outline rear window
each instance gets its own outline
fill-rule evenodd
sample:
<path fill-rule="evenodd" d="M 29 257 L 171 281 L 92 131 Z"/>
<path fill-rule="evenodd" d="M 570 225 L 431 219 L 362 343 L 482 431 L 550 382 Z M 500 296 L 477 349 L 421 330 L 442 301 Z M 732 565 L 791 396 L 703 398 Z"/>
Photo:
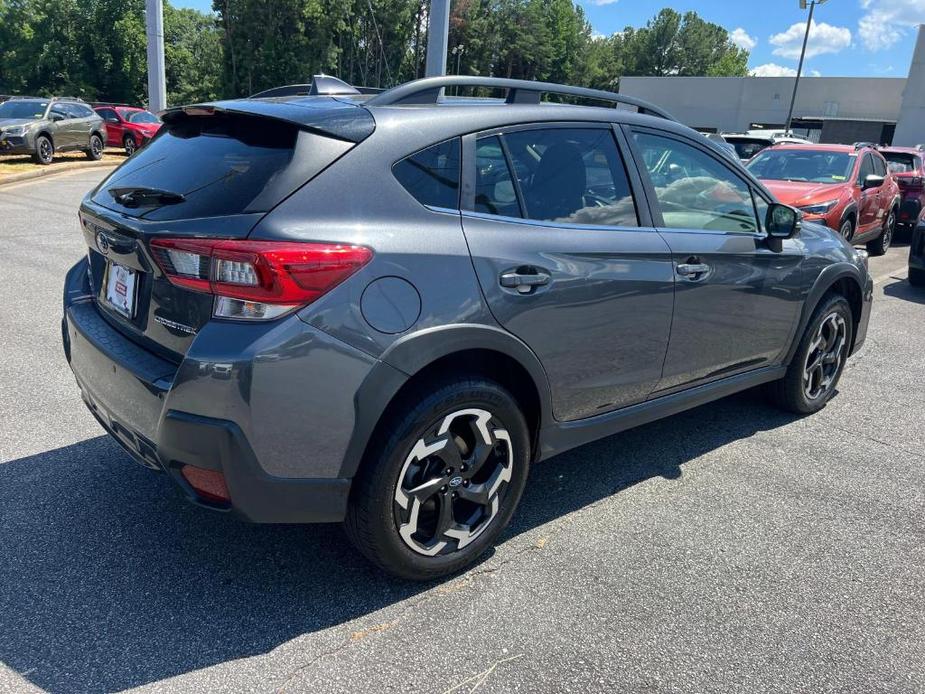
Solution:
<path fill-rule="evenodd" d="M 919 166 L 919 160 L 914 154 L 907 153 L 882 152 L 883 155 L 887 162 L 890 173 L 912 173 L 918 170 Z"/>
<path fill-rule="evenodd" d="M 747 139 L 726 137 L 726 141 L 733 145 L 739 158 L 743 160 L 749 160 L 758 153 L 772 144 L 771 140 L 759 140 L 751 138 Z"/>
<path fill-rule="evenodd" d="M 402 186 L 423 205 L 451 209 L 458 209 L 459 182 L 460 176 L 460 143 L 458 137 L 430 147 L 414 154 L 396 163 L 393 167 L 393 174 Z"/>
<path fill-rule="evenodd" d="M 163 127 L 155 139 L 123 164 L 94 192 L 94 202 L 132 216 L 156 220 L 186 219 L 268 211 L 324 167 L 350 148 L 353 144 L 304 131 L 280 121 L 257 117 L 221 114 L 205 116 L 188 116 Z M 134 197 L 144 202 L 127 207 L 121 204 L 125 191 L 139 191 Z M 145 191 L 166 191 L 164 196 L 144 195 Z"/>

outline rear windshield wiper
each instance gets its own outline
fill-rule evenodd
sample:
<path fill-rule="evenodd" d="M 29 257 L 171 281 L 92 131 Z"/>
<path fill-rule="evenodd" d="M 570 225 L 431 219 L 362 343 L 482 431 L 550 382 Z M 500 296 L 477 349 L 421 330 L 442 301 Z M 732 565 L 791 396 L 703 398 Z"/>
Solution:
<path fill-rule="evenodd" d="M 117 203 L 127 208 L 150 207 L 181 203 L 185 201 L 185 195 L 175 192 L 161 189 L 142 187 L 133 187 L 129 188 L 112 188 L 108 190 Z"/>

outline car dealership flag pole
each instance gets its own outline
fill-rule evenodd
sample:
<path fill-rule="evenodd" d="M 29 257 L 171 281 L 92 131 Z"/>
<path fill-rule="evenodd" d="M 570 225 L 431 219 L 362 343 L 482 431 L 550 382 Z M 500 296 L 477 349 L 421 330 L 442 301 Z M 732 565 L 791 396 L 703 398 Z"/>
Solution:
<path fill-rule="evenodd" d="M 447 59 L 450 0 L 431 0 L 428 21 L 427 46 L 425 72 L 425 77 L 441 76 L 446 74 L 446 63 Z"/>
<path fill-rule="evenodd" d="M 146 23 L 147 51 L 149 110 L 156 113 L 163 110 L 167 107 L 166 96 L 163 21 L 163 5 L 162 0 L 146 0 Z"/>
<path fill-rule="evenodd" d="M 811 0 L 809 3 L 809 13 L 796 76 L 785 128 L 785 133 L 790 134 L 792 118 L 799 84 L 803 67 L 808 38 L 810 32 L 815 6 L 823 4 L 828 0 Z M 800 8 L 805 10 L 807 7 L 807 0 L 800 0 Z"/>

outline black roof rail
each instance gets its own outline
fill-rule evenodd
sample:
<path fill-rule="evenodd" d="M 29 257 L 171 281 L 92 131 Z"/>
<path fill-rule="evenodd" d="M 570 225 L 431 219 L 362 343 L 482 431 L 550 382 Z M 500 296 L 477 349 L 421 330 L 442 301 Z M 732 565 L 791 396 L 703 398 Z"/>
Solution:
<path fill-rule="evenodd" d="M 542 94 L 547 93 L 571 96 L 634 106 L 642 113 L 649 114 L 673 121 L 677 120 L 666 111 L 650 103 L 640 99 L 607 91 L 542 82 L 514 79 L 459 75 L 455 76 L 433 77 L 411 81 L 388 90 L 370 99 L 365 104 L 371 106 L 436 104 L 439 100 L 441 92 L 445 87 L 481 87 L 507 90 L 506 103 L 511 104 L 538 104 Z"/>

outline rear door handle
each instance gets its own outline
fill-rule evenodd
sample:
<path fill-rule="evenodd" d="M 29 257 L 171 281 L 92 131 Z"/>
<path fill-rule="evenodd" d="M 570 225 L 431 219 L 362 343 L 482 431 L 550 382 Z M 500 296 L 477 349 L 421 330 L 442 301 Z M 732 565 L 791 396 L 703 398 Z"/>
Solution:
<path fill-rule="evenodd" d="M 700 275 L 704 275 L 710 271 L 710 266 L 703 263 L 686 263 L 677 265 L 676 271 L 679 276 L 693 279 Z"/>
<path fill-rule="evenodd" d="M 547 273 L 542 271 L 526 272 L 511 271 L 503 273 L 500 277 L 500 283 L 502 287 L 516 289 L 517 293 L 526 294 L 531 292 L 534 288 L 548 284 L 552 277 Z"/>

